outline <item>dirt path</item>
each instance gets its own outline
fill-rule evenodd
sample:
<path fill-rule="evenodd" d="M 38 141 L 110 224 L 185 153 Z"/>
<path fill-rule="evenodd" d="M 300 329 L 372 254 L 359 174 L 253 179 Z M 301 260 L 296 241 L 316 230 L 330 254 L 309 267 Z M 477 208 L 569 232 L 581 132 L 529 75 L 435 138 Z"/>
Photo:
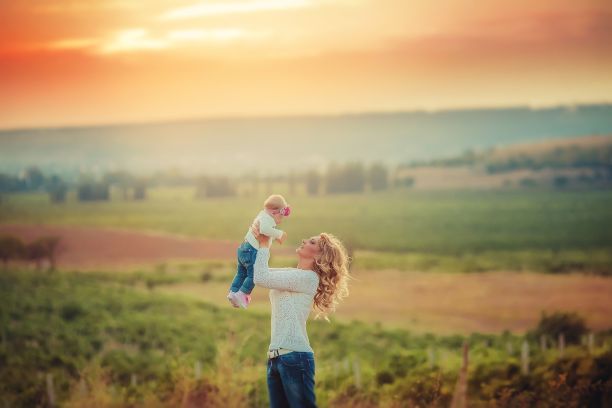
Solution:
<path fill-rule="evenodd" d="M 87 269 L 99 267 L 112 268 L 134 265 L 151 264 L 171 260 L 234 259 L 239 242 L 192 238 L 171 234 L 95 227 L 9 224 L 0 224 L 0 234 L 8 234 L 17 236 L 28 242 L 38 237 L 50 235 L 56 235 L 61 237 L 65 250 L 61 252 L 58 258 L 58 266 L 63 267 Z M 277 247 L 276 252 L 287 256 L 293 253 L 293 249 Z"/>

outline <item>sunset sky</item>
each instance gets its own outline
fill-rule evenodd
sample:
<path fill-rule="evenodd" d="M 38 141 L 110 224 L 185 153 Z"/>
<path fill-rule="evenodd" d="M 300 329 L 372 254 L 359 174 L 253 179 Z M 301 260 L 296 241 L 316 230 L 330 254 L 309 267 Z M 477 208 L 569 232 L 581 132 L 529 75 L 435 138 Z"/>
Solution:
<path fill-rule="evenodd" d="M 527 105 L 535 106 L 612 101 L 612 1 L 543 0 L 484 1 L 349 0 L 76 0 L 0 1 L 0 128 L 110 123 L 205 117 L 275 115 L 377 111 Z"/>

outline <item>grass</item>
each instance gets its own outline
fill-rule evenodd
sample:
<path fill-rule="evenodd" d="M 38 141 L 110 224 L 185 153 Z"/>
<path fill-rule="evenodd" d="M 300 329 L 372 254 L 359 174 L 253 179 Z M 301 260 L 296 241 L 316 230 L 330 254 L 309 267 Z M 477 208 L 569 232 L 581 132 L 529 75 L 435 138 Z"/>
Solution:
<path fill-rule="evenodd" d="M 305 195 L 287 196 L 294 209 L 293 215 L 280 226 L 288 232 L 288 245 L 296 245 L 300 239 L 325 231 L 334 233 L 359 253 L 355 261 L 365 268 L 385 268 L 457 271 L 476 271 L 502 269 L 560 272 L 581 270 L 604 274 L 612 274 L 612 197 L 612 191 L 423 191 L 394 190 L 389 192 L 310 197 Z M 162 231 L 204 238 L 239 240 L 261 205 L 264 196 L 197 200 L 193 198 L 193 190 L 184 188 L 158 188 L 149 190 L 149 198 L 143 202 L 123 201 L 115 194 L 110 202 L 77 202 L 72 194 L 64 205 L 51 204 L 45 194 L 20 194 L 6 197 L 0 205 L 0 223 L 11 223 L 81 225 Z"/>
<path fill-rule="evenodd" d="M 113 275 L 79 272 L 57 271 L 51 274 L 28 270 L 7 270 L 0 273 L 0 318 L 2 333 L 0 352 L 0 400 L 7 406 L 34 406 L 47 404 L 46 374 L 52 375 L 57 400 L 70 406 L 184 406 L 186 400 L 206 401 L 206 406 L 258 407 L 267 405 L 265 382 L 265 358 L 262 353 L 269 341 L 269 314 L 262 312 L 240 313 L 177 294 L 164 294 L 156 290 L 142 291 L 131 287 L 135 282 L 121 281 L 128 273 Z M 609 379 L 608 367 L 612 358 L 609 348 L 610 332 L 597 333 L 597 347 L 591 356 L 582 345 L 568 345 L 562 359 L 555 350 L 539 351 L 536 344 L 531 344 L 531 374 L 526 376 L 517 371 L 521 337 L 507 333 L 436 336 L 432 334 L 417 334 L 404 330 L 391 330 L 360 322 L 341 323 L 332 319 L 332 324 L 310 320 L 308 330 L 317 359 L 316 392 L 320 406 L 355 407 L 357 398 L 367 406 L 398 407 L 410 400 L 429 407 L 434 399 L 446 405 L 450 399 L 460 362 L 460 349 L 465 339 L 470 343 L 470 400 L 476 404 L 498 400 L 504 389 L 515 395 L 535 393 L 552 399 L 571 396 L 588 405 L 601 399 L 602 391 L 596 388 L 596 381 Z M 551 388 L 550 384 L 560 373 L 570 373 L 569 386 L 581 381 L 586 387 Z M 201 376 L 197 378 L 195 366 L 198 362 L 202 365 Z M 359 363 L 360 381 L 355 376 L 355 365 Z M 514 351 L 508 352 L 507 344 L 512 342 Z M 436 390 L 436 381 L 442 386 Z"/>
<path fill-rule="evenodd" d="M 612 289 L 612 281 L 606 277 L 580 274 L 548 274 L 502 271 L 476 273 L 405 271 L 390 269 L 373 270 L 356 267 L 352 272 L 354 279 L 349 283 L 350 296 L 341 303 L 335 316 L 338 321 L 348 323 L 354 319 L 389 328 L 407 329 L 417 333 L 431 332 L 438 334 L 469 333 L 473 331 L 496 333 L 506 329 L 520 334 L 536 324 L 542 311 L 566 310 L 579 312 L 591 327 L 598 329 L 608 328 L 612 306 L 608 294 Z M 99 272 L 99 279 L 123 282 L 141 290 L 194 298 L 225 308 L 229 306 L 225 297 L 236 267 L 233 262 L 198 261 L 191 263 L 166 263 L 144 269 L 119 273 Z M 255 287 L 250 311 L 265 312 L 269 309 L 268 290 Z M 272 265 L 283 266 L 292 265 L 296 261 L 272 256 Z"/>

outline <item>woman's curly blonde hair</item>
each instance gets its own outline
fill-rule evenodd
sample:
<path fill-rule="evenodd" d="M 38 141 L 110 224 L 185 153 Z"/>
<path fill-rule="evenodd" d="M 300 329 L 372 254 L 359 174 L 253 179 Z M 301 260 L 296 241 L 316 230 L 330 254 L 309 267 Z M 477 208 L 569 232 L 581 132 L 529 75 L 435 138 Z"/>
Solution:
<path fill-rule="evenodd" d="M 318 243 L 322 254 L 315 261 L 313 268 L 319 276 L 319 285 L 316 293 L 314 297 L 314 307 L 316 312 L 315 319 L 322 317 L 329 322 L 328 314 L 335 311 L 338 303 L 349 294 L 348 285 L 348 280 L 352 278 L 349 272 L 349 265 L 350 259 L 346 249 L 340 240 L 332 234 L 324 233 L 320 233 Z"/>

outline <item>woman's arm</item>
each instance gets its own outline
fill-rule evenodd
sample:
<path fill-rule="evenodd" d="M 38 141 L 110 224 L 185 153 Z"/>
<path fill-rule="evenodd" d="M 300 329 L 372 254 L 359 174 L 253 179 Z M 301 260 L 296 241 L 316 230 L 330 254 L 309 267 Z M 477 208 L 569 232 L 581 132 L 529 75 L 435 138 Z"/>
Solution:
<path fill-rule="evenodd" d="M 270 253 L 269 247 L 261 246 L 258 250 L 254 267 L 254 284 L 271 289 L 284 290 L 312 294 L 316 293 L 319 279 L 315 271 L 307 271 L 296 269 L 290 269 L 272 272 L 268 265 Z"/>

